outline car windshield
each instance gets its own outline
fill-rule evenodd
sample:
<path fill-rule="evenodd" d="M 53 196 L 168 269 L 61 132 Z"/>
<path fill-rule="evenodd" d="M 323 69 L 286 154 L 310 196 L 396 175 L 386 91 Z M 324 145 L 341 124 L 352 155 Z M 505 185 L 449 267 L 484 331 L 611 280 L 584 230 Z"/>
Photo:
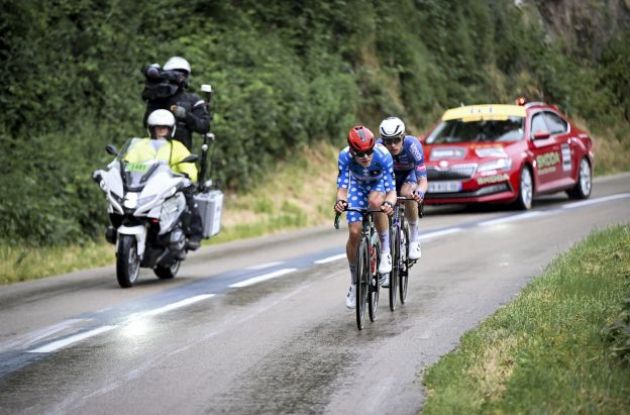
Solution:
<path fill-rule="evenodd" d="M 477 119 L 472 121 L 460 119 L 447 120 L 440 123 L 436 129 L 430 134 L 426 141 L 429 144 L 457 143 L 468 142 L 507 142 L 520 140 L 524 134 L 524 117 L 512 116 L 505 119 L 499 120 Z"/>

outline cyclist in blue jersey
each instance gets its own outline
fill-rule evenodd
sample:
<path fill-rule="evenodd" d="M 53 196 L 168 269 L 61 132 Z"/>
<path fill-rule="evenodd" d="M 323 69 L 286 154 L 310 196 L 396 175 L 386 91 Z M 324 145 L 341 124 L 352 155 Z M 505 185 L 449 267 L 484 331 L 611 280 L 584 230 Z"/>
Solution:
<path fill-rule="evenodd" d="M 379 128 L 380 136 L 379 140 L 389 151 L 393 155 L 397 194 L 406 197 L 412 197 L 419 203 L 423 201 L 428 187 L 427 175 L 422 146 L 417 137 L 406 135 L 404 122 L 399 117 L 388 117 L 382 121 Z M 418 227 L 418 205 L 412 201 L 407 201 L 405 212 L 407 220 L 410 226 L 410 245 L 409 258 L 415 260 L 421 258 L 421 252 Z"/>
<path fill-rule="evenodd" d="M 378 214 L 374 215 L 375 224 L 381 241 L 381 256 L 378 270 L 380 274 L 388 274 L 392 268 L 387 215 L 391 215 L 393 211 L 393 205 L 397 202 L 393 172 L 393 160 L 391 155 L 383 145 L 377 144 L 373 134 L 369 129 L 361 125 L 352 127 L 348 135 L 348 146 L 340 151 L 338 159 L 338 170 L 336 202 L 334 209 L 341 214 L 346 207 L 359 208 L 370 208 L 382 210 L 386 215 Z M 347 216 L 349 235 L 346 247 L 346 252 L 351 274 L 351 284 L 346 297 L 346 307 L 355 308 L 356 254 L 361 234 L 361 215 L 357 212 L 347 212 Z"/>

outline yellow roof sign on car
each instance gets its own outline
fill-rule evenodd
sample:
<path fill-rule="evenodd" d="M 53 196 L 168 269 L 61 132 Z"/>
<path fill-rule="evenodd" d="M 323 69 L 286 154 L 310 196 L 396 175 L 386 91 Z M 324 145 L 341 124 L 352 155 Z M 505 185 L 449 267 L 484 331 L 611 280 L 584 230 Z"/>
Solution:
<path fill-rule="evenodd" d="M 442 118 L 443 121 L 456 119 L 460 119 L 465 122 L 471 121 L 490 120 L 504 120 L 510 117 L 526 117 L 526 111 L 524 107 L 516 105 L 491 104 L 489 105 L 480 105 L 464 106 L 450 109 L 445 112 Z"/>

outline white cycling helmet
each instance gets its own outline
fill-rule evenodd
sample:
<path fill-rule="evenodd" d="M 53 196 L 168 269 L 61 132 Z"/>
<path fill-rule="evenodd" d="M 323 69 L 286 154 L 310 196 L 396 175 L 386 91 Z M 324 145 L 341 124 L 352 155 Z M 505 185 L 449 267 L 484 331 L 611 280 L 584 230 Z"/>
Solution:
<path fill-rule="evenodd" d="M 191 73 L 191 67 L 188 61 L 181 57 L 177 56 L 173 56 L 167 60 L 167 61 L 164 65 L 163 69 L 168 71 L 171 70 L 177 70 L 186 72 L 189 76 Z"/>
<path fill-rule="evenodd" d="M 170 128 L 170 133 L 169 138 L 172 138 L 174 136 L 176 128 L 176 123 L 174 115 L 170 111 L 163 109 L 159 109 L 152 112 L 149 116 L 147 120 L 147 125 L 149 133 L 152 139 L 156 137 L 152 128 L 160 126 Z"/>
<path fill-rule="evenodd" d="M 396 117 L 388 117 L 381 122 L 379 129 L 380 134 L 382 138 L 389 138 L 404 137 L 405 133 L 405 124 L 400 118 Z"/>

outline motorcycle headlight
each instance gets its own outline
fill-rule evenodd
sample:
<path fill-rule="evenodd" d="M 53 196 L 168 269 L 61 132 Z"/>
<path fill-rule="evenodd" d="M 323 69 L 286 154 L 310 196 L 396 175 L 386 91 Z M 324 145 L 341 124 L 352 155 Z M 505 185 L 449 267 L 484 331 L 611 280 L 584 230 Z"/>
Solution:
<path fill-rule="evenodd" d="M 131 192 L 126 194 L 125 199 L 123 203 L 123 206 L 128 209 L 134 209 L 137 207 L 138 203 L 138 194 L 136 193 Z"/>
<path fill-rule="evenodd" d="M 512 164 L 512 160 L 509 158 L 500 158 L 495 160 L 494 160 L 480 164 L 477 171 L 479 172 L 483 172 L 495 170 L 504 170 L 506 171 L 511 169 Z"/>

